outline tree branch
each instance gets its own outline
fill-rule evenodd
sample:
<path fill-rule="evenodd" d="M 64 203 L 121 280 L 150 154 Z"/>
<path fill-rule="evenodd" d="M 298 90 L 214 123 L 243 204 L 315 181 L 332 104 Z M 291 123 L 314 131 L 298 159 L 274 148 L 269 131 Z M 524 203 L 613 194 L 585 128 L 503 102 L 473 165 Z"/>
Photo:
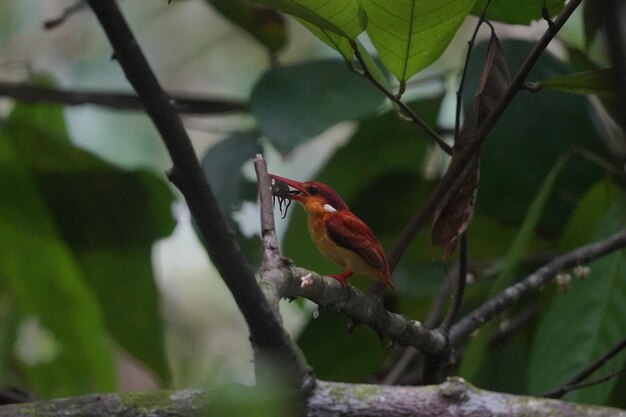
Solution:
<path fill-rule="evenodd" d="M 24 83 L 18 83 L 0 82 L 0 96 L 12 98 L 21 101 L 35 103 L 53 103 L 65 105 L 81 105 L 90 104 L 123 110 L 144 110 L 141 99 L 136 95 L 119 92 L 102 92 L 86 90 L 61 90 L 53 88 L 36 86 Z M 220 99 L 180 94 L 170 96 L 171 104 L 175 111 L 182 114 L 193 115 L 224 114 L 245 112 L 249 109 L 245 103 L 234 100 Z"/>
<path fill-rule="evenodd" d="M 403 231 L 388 255 L 388 261 L 392 272 L 418 232 L 431 217 L 439 203 L 458 178 L 467 164 L 476 153 L 519 90 L 523 88 L 525 80 L 535 64 L 550 42 L 583 0 L 570 0 L 565 6 L 554 22 L 556 30 L 547 30 L 537 43 L 522 65 L 505 93 L 498 101 L 494 109 L 481 124 L 469 140 L 468 144 L 458 155 L 457 159 L 452 161 L 446 173 L 431 192 L 419 210 L 410 221 Z"/>
<path fill-rule="evenodd" d="M 263 261 L 260 274 L 261 274 L 262 287 L 266 297 L 278 315 L 278 306 L 285 283 L 284 275 L 281 271 L 289 266 L 290 262 L 281 256 L 279 248 L 279 243 L 275 228 L 270 178 L 268 176 L 267 165 L 261 154 L 257 154 L 254 164 L 257 178 L 259 192 L 261 225 L 261 230 L 263 253 Z"/>
<path fill-rule="evenodd" d="M 383 305 L 381 299 L 369 296 L 352 286 L 342 287 L 338 280 L 322 276 L 305 269 L 294 266 L 283 270 L 285 282 L 283 297 L 293 298 L 300 296 L 308 299 L 323 307 L 329 307 L 347 315 L 357 324 L 365 324 L 374 330 L 381 339 L 387 338 L 400 345 L 413 346 L 426 353 L 435 354 L 441 352 L 446 345 L 444 336 L 439 332 L 427 329 L 418 322 L 408 319 L 401 315 L 386 311 Z"/>
<path fill-rule="evenodd" d="M 473 332 L 496 315 L 515 304 L 524 296 L 538 289 L 553 279 L 557 273 L 579 265 L 583 265 L 595 259 L 619 249 L 626 247 L 626 230 L 614 234 L 603 240 L 586 245 L 556 258 L 533 273 L 502 292 L 466 316 L 453 326 L 450 333 L 450 342 L 451 346 L 457 346 Z"/>
<path fill-rule="evenodd" d="M 434 417 L 440 416 L 461 417 L 469 416 L 520 417 L 531 415 L 535 417 L 626 417 L 626 412 L 612 408 L 571 403 L 550 399 L 510 395 L 477 389 L 458 378 L 452 378 L 438 386 L 410 387 L 351 384 L 319 381 L 308 400 L 303 415 L 307 417 L 404 417 L 411 416 Z M 21 404 L 15 404 L 0 407 L 0 417 L 30 417 L 34 416 L 59 417 L 193 417 L 205 415 L 218 415 L 225 410 L 218 408 L 221 389 L 206 391 L 192 390 L 139 393 L 94 395 Z M 236 387 L 242 390 L 254 390 L 249 387 Z"/>
<path fill-rule="evenodd" d="M 148 115 L 161 135 L 174 164 L 170 176 L 183 194 L 192 213 L 209 254 L 233 296 L 248 325 L 256 359 L 268 357 L 281 362 L 303 382 L 309 382 L 308 371 L 289 337 L 261 291 L 242 251 L 229 228 L 200 166 L 191 143 L 180 118 L 176 113 L 167 94 L 163 91 L 117 5 L 116 0 L 88 0 L 113 47 L 115 54 L 127 78 L 139 96 Z M 257 370 L 261 362 L 256 360 Z"/>

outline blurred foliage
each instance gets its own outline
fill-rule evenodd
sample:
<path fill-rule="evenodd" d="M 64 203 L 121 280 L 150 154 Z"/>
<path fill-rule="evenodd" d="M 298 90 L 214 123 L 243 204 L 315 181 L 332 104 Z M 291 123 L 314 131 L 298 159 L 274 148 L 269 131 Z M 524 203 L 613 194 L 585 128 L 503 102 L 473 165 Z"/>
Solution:
<path fill-rule="evenodd" d="M 158 297 L 150 263 L 151 245 L 153 241 L 170 233 L 174 225 L 170 210 L 172 195 L 162 179 L 144 171 L 122 171 L 71 145 L 67 138 L 61 107 L 45 105 L 18 105 L 0 126 L 1 159 L 0 194 L 13 197 L 1 199 L 0 272 L 3 294 L 15 296 L 15 307 L 0 318 L 7 323 L 26 323 L 30 317 L 38 320 L 50 332 L 59 353 L 43 360 L 6 349 L 4 360 L 15 357 L 20 368 L 39 396 L 50 397 L 94 391 L 106 391 L 114 388 L 113 341 L 151 368 L 166 382 L 169 378 L 163 343 L 163 327 L 159 312 Z M 0 377 L 6 382 L 11 380 L 6 373 Z"/>
<path fill-rule="evenodd" d="M 126 350 L 167 382 L 169 377 L 163 344 L 163 328 L 150 260 L 151 243 L 172 231 L 171 194 L 163 179 L 147 171 L 118 169 L 71 145 L 59 107 L 17 105 L 0 125 L 0 196 L 0 230 L 0 383 L 26 385 L 42 398 L 114 389 L 114 355 L 117 348 Z M 338 147 L 315 176 L 338 191 L 354 212 L 369 225 L 388 249 L 427 196 L 446 163 L 423 131 L 397 115 L 396 109 L 383 104 L 383 95 L 339 58 L 353 62 L 352 44 L 360 48 L 367 65 L 381 84 L 392 85 L 383 74 L 390 73 L 402 82 L 435 61 L 443 52 L 468 13 L 481 13 L 486 1 L 460 1 L 445 9 L 446 1 L 381 2 L 370 0 L 255 0 L 272 10 L 239 1 L 206 0 L 225 18 L 245 31 L 279 60 L 291 34 L 280 12 L 291 14 L 338 53 L 337 59 L 311 59 L 263 70 L 250 95 L 250 109 L 255 125 L 238 126 L 202 155 L 202 165 L 208 179 L 252 263 L 259 262 L 258 238 L 244 237 L 234 217 L 245 201 L 253 201 L 257 192 L 245 178 L 246 163 L 262 150 L 274 149 L 287 161 L 315 138 L 340 122 L 351 120 L 356 128 L 344 145 Z M 586 51 L 566 45 L 569 56 L 542 55 L 528 79 L 546 87 L 535 93 L 520 91 L 483 145 L 476 212 L 468 230 L 470 266 L 475 281 L 468 287 L 460 314 L 467 313 L 555 256 L 626 227 L 624 177 L 607 173 L 606 166 L 617 166 L 615 157 L 606 148 L 602 120 L 585 97 L 547 88 L 586 94 L 610 91 L 611 70 L 596 68 Z M 626 334 L 626 254 L 623 250 L 592 262 L 587 280 L 573 279 L 569 293 L 558 293 L 552 284 L 497 318 L 460 349 L 459 363 L 451 372 L 462 374 L 479 386 L 500 391 L 535 394 L 558 387 Z M 322 307 L 318 318 L 308 320 L 297 340 L 318 378 L 368 382 L 378 373 L 392 350 L 366 326 L 352 326 L 344 316 Z M 431 247 L 429 233 L 421 231 L 395 271 L 394 310 L 416 320 L 424 320 L 443 284 L 453 275 L 456 259 L 441 261 L 441 251 Z M 218 400 L 223 415 L 290 415 L 278 391 L 266 385 L 257 390 L 233 389 Z M 308 237 L 303 210 L 294 204 L 283 244 L 285 254 L 301 266 L 323 273 L 337 273 L 339 268 L 322 257 Z M 552 16 L 563 8 L 564 0 L 538 1 L 493 0 L 486 17 L 505 23 L 526 24 L 542 17 L 542 6 Z M 626 377 L 569 394 L 569 400 L 625 406 L 623 395 Z M 433 127 L 448 114 L 441 94 L 423 95 L 408 82 L 409 106 Z M 485 57 L 486 43 L 478 43 L 471 54 L 464 93 L 467 103 L 477 88 Z M 501 43 L 511 74 L 516 72 L 533 45 L 525 40 L 506 40 Z M 500 337 L 502 328 L 528 307 L 538 311 L 511 334 Z M 588 7 L 583 15 L 588 39 L 596 35 L 598 25 Z M 45 342 L 41 350 L 17 352 L 29 336 Z M 624 365 L 624 352 L 599 370 L 598 375 Z M 376 51 L 367 52 L 357 40 L 369 36 Z M 371 281 L 357 276 L 349 282 L 365 290 Z M 449 76 L 437 65 L 431 67 L 436 79 Z M 582 149 L 594 158 L 582 158 L 571 149 Z"/>

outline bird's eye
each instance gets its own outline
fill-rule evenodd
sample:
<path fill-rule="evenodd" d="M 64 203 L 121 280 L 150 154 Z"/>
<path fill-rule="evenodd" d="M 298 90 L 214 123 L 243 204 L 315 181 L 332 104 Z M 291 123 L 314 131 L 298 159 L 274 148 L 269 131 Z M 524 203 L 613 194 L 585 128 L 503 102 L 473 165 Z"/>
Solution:
<path fill-rule="evenodd" d="M 316 195 L 318 192 L 318 187 L 312 186 L 311 186 L 307 188 L 307 193 L 310 195 Z"/>

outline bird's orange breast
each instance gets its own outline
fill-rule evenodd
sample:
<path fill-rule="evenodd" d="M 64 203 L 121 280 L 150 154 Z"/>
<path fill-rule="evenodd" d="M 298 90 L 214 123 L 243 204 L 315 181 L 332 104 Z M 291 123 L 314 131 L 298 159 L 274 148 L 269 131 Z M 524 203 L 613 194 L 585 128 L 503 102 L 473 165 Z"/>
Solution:
<path fill-rule="evenodd" d="M 344 246 L 337 244 L 329 235 L 327 225 L 333 216 L 351 216 L 356 218 L 356 216 L 342 212 L 334 212 L 331 207 L 320 202 L 315 201 L 307 203 L 305 207 L 308 216 L 308 228 L 313 241 L 323 255 L 342 267 L 351 269 L 355 273 L 371 276 L 382 280 L 386 282 L 389 281 L 389 274 L 385 259 L 383 268 L 379 268 L 375 267 L 366 259 L 360 254 Z M 346 239 L 362 240 L 366 236 L 373 235 L 367 226 L 358 220 L 367 230 L 362 233 L 354 232 L 352 236 L 346 236 Z M 374 238 L 372 245 L 376 246 L 375 251 L 380 252 L 382 257 L 384 257 L 378 241 Z"/>

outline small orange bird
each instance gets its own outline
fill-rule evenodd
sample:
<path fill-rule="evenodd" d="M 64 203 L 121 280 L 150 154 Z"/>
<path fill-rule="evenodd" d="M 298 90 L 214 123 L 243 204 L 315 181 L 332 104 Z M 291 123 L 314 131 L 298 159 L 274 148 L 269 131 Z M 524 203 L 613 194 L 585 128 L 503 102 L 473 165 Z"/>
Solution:
<path fill-rule="evenodd" d="M 345 269 L 339 274 L 328 275 L 338 280 L 345 287 L 347 279 L 355 273 L 371 276 L 382 281 L 393 289 L 388 263 L 381 245 L 375 235 L 366 224 L 350 211 L 348 207 L 335 191 L 325 184 L 316 181 L 300 182 L 270 174 L 268 175 L 277 183 L 283 183 L 296 190 L 288 193 L 281 193 L 280 197 L 286 198 L 297 201 L 303 205 L 308 217 L 308 227 L 312 240 L 324 256 Z"/>

